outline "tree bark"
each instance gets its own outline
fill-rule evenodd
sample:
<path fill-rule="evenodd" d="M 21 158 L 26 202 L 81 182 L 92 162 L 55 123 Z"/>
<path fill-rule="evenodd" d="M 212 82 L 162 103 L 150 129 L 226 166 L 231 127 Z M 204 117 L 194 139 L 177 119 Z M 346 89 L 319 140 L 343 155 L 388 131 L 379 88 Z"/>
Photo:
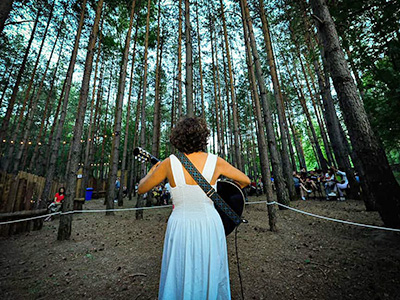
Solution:
<path fill-rule="evenodd" d="M 215 118 L 215 123 L 216 127 L 217 139 L 216 143 L 218 144 L 217 148 L 217 152 L 219 156 L 221 153 L 221 137 L 220 122 L 219 107 L 219 103 L 218 99 L 220 98 L 220 93 L 219 84 L 217 84 L 218 73 L 218 66 L 215 62 L 219 60 L 215 58 L 214 26 L 214 22 L 213 17 L 210 13 L 209 18 L 210 16 L 210 30 L 209 28 L 210 35 L 211 51 L 212 61 L 211 59 L 212 67 L 212 72 L 213 84 L 214 96 L 215 114 L 214 112 Z"/>
<path fill-rule="evenodd" d="M 271 177 L 270 164 L 267 149 L 267 144 L 264 132 L 260 102 L 256 84 L 254 66 L 251 54 L 248 31 L 245 18 L 242 18 L 244 35 L 246 50 L 246 59 L 251 89 L 251 97 L 253 101 L 254 111 L 256 122 L 257 142 L 260 158 L 262 181 L 268 202 L 273 202 L 273 191 L 271 181 Z M 272 205 L 267 205 L 270 230 L 274 232 L 277 232 L 276 208 Z M 243 4 L 242 6 L 242 13 L 243 17 L 245 14 L 243 10 Z"/>
<path fill-rule="evenodd" d="M 281 155 L 283 166 L 283 174 L 288 188 L 289 194 L 291 200 L 295 200 L 297 196 L 295 189 L 293 178 L 293 171 L 292 166 L 290 162 L 288 150 L 288 144 L 286 118 L 283 103 L 283 99 L 280 85 L 276 69 L 275 61 L 270 34 L 269 25 L 265 13 L 263 0 L 259 0 L 260 17 L 261 17 L 264 40 L 266 47 L 268 64 L 272 82 L 273 84 L 274 95 L 277 107 L 277 111 L 279 127 L 281 136 Z"/>
<path fill-rule="evenodd" d="M 31 133 L 31 128 L 36 111 L 38 103 L 46 77 L 49 67 L 52 58 L 60 35 L 62 30 L 62 26 L 60 26 L 50 54 L 50 56 L 47 62 L 44 73 L 40 82 L 38 90 L 32 101 L 31 107 L 27 114 L 27 120 L 24 127 L 22 140 L 20 141 L 22 142 L 13 161 L 13 173 L 16 174 L 19 170 L 22 157 L 23 154 L 31 144 L 28 144 L 28 137 Z M 54 1 L 51 10 L 50 15 L 44 35 L 43 41 L 47 34 L 48 27 L 49 27 L 52 16 L 54 5 Z M 64 19 L 65 13 L 64 11 L 63 17 Z M 62 25 L 63 21 L 62 19 L 61 23 Z"/>
<path fill-rule="evenodd" d="M 186 108 L 188 117 L 194 117 L 193 90 L 193 72 L 192 49 L 191 29 L 190 18 L 190 5 L 189 0 L 185 0 L 185 34 L 186 42 L 185 40 L 186 48 L 186 79 L 185 83 L 186 97 Z"/>
<path fill-rule="evenodd" d="M 300 102 L 307 120 L 308 125 L 311 133 L 310 139 L 312 143 L 316 150 L 316 156 L 320 166 L 323 171 L 326 172 L 328 168 L 327 163 L 321 149 L 311 117 L 310 113 L 306 104 L 305 96 L 303 92 L 303 87 L 296 71 L 295 70 L 295 75 L 297 83 L 299 87 L 298 89 L 297 87 L 292 74 L 290 72 L 288 63 L 284 55 L 282 54 L 283 59 L 292 84 L 297 93 Z"/>
<path fill-rule="evenodd" d="M 155 93 L 154 104 L 153 125 L 152 148 L 152 153 L 155 157 L 159 157 L 160 145 L 160 137 L 161 131 L 160 133 L 161 111 L 160 91 L 161 83 L 162 59 L 163 43 L 164 37 L 160 38 L 161 26 L 160 22 L 161 18 L 161 0 L 158 0 L 158 17 L 157 40 L 157 49 L 156 60 L 155 83 Z"/>
<path fill-rule="evenodd" d="M 288 205 L 290 201 L 288 190 L 285 182 L 281 165 L 281 161 L 277 147 L 274 131 L 272 117 L 270 109 L 270 105 L 267 98 L 267 91 L 258 51 L 256 46 L 253 28 L 248 6 L 247 0 L 241 0 L 242 10 L 242 17 L 246 20 L 247 28 L 249 33 L 250 43 L 254 60 L 256 75 L 262 103 L 268 142 L 269 151 L 270 151 L 273 172 L 277 191 L 277 196 L 279 203 Z"/>
<path fill-rule="evenodd" d="M 114 199 L 116 199 L 115 190 L 115 184 L 117 177 L 118 168 L 119 160 L 119 152 L 121 136 L 122 122 L 122 112 L 123 102 L 126 80 L 127 69 L 127 65 L 129 57 L 129 51 L 131 38 L 131 34 L 133 26 L 134 15 L 135 7 L 136 0 L 133 0 L 131 6 L 129 28 L 126 37 L 124 50 L 121 64 L 117 95 L 115 110 L 114 133 L 112 142 L 110 164 L 111 164 L 110 169 L 107 187 L 108 185 L 106 201 L 107 201 L 106 209 L 114 209 Z M 119 192 L 123 190 L 123 182 L 121 181 Z M 107 212 L 106 215 L 113 215 L 113 212 Z"/>
<path fill-rule="evenodd" d="M 149 28 L 150 18 L 150 12 L 151 0 L 148 0 L 147 10 L 146 27 L 145 45 L 144 54 L 144 64 L 143 87 L 142 92 L 141 115 L 141 132 L 140 139 L 141 147 L 146 147 L 146 97 L 147 89 L 148 57 Z M 139 195 L 137 200 L 136 207 L 138 208 L 143 207 L 143 196 Z M 136 210 L 136 219 L 143 219 L 143 210 Z M 141 177 L 144 177 L 145 173 L 145 166 L 146 165 L 142 164 L 141 169 Z"/>
<path fill-rule="evenodd" d="M 23 73 L 25 69 L 29 53 L 35 34 L 37 26 L 42 9 L 41 5 L 38 10 L 34 24 L 28 44 L 19 70 L 16 78 L 12 92 L 5 115 L 3 119 L 2 125 L 0 131 L 0 142 L 5 138 L 7 133 L 12 112 L 14 108 L 15 103 L 19 89 L 19 85 L 20 85 Z M 9 162 L 6 160 L 2 162 L 1 170 L 7 170 Z M 0 150 L 3 150 L 2 147 L 0 146 Z M 8 165 L 4 165 L 5 162 Z"/>
<path fill-rule="evenodd" d="M 81 141 L 83 129 L 83 124 L 87 105 L 87 101 L 89 90 L 90 77 L 91 75 L 95 48 L 103 4 L 103 0 L 99 0 L 97 4 L 96 13 L 94 22 L 89 39 L 89 41 L 81 87 L 79 99 L 77 115 L 75 123 L 71 146 L 68 173 L 65 197 L 62 208 L 64 213 L 73 209 L 73 204 L 76 190 L 78 166 L 80 160 L 82 145 Z M 71 237 L 72 218 L 72 214 L 60 215 L 60 221 L 57 240 L 67 240 Z"/>
<path fill-rule="evenodd" d="M 201 115 L 205 120 L 205 107 L 204 96 L 203 77 L 202 63 L 201 54 L 201 39 L 200 32 L 199 19 L 198 8 L 199 4 L 197 1 L 196 6 L 196 14 L 197 34 L 198 53 L 199 67 L 200 85 L 201 105 Z"/>
<path fill-rule="evenodd" d="M 230 93 L 232 105 L 233 132 L 234 138 L 234 143 L 235 157 L 236 167 L 243 171 L 243 166 L 241 156 L 239 136 L 239 126 L 237 105 L 236 98 L 234 83 L 231 58 L 230 54 L 228 37 L 225 17 L 223 1 L 220 0 L 221 12 L 221 16 L 223 25 L 223 29 L 225 41 L 225 47 L 226 57 L 228 65 L 229 78 L 230 88 Z"/>
<path fill-rule="evenodd" d="M 124 139 L 123 154 L 121 168 L 121 183 L 124 183 L 125 179 L 125 170 L 127 170 L 127 156 L 129 137 L 130 120 L 131 106 L 131 101 L 133 85 L 133 78 L 135 62 L 136 54 L 136 49 L 138 32 L 138 28 L 139 22 L 137 21 L 135 33 L 134 45 L 133 49 L 130 79 L 130 83 L 129 87 L 127 107 L 126 122 L 125 132 Z M 118 196 L 118 206 L 123 206 L 123 193 L 121 190 Z M 131 190 L 131 185 L 129 181 L 126 189 Z M 132 177 L 128 175 L 128 180 L 132 181 Z M 134 149 L 132 148 L 132 154 Z M 135 134 L 136 136 L 136 131 Z M 128 170 L 129 172 L 129 167 Z"/>
<path fill-rule="evenodd" d="M 53 16 L 54 4 L 55 4 L 53 1 L 49 15 L 46 26 L 36 59 L 31 75 L 29 83 L 27 88 L 25 94 L 22 106 L 22 108 L 20 108 L 18 120 L 16 121 L 16 125 L 13 131 L 12 140 L 16 141 L 17 138 L 20 132 L 20 127 L 24 122 L 23 120 L 27 103 L 30 98 L 32 99 L 28 107 L 28 111 L 26 114 L 26 119 L 28 119 L 29 111 L 35 104 L 33 103 L 36 97 L 31 97 L 31 91 L 36 73 L 39 63 L 44 44 L 46 39 L 51 20 Z M 11 161 L 12 156 L 14 153 L 14 145 L 18 146 L 16 142 L 9 147 L 8 152 L 5 163 L 4 169 L 7 170 Z M 18 162 L 13 166 L 18 168 L 20 158 L 14 158 L 12 162 Z M 14 174 L 16 171 L 11 165 L 10 168 Z M 23 129 L 26 125 L 24 124 Z M 20 144 L 21 146 L 24 144 Z"/>
<path fill-rule="evenodd" d="M 325 55 L 343 114 L 349 133 L 353 148 L 359 160 L 363 173 L 359 174 L 361 182 L 365 181 L 372 188 L 370 192 L 385 225 L 389 227 L 400 228 L 400 187 L 395 178 L 389 165 L 386 155 L 372 129 L 364 107 L 358 92 L 357 87 L 353 80 L 341 46 L 334 22 L 331 16 L 325 0 L 311 0 L 310 2 L 314 15 L 317 20 L 317 28 L 322 40 Z"/>
<path fill-rule="evenodd" d="M 87 0 L 84 0 L 82 4 L 81 10 L 80 19 L 75 40 L 74 46 L 64 84 L 63 91 L 60 96 L 63 99 L 62 104 L 61 112 L 57 127 L 56 134 L 52 136 L 51 141 L 49 139 L 49 149 L 51 149 L 49 164 L 47 168 L 45 185 L 41 196 L 40 203 L 41 209 L 45 206 L 47 201 L 51 196 L 49 195 L 51 187 L 52 182 L 55 174 L 56 168 L 56 163 L 59 151 L 60 144 L 62 132 L 66 116 L 68 103 L 72 80 L 73 73 L 77 56 L 78 48 L 83 26 Z"/>
<path fill-rule="evenodd" d="M 179 121 L 183 115 L 182 91 L 182 0 L 179 0 L 179 7 L 178 28 L 178 74 L 177 78 L 178 84 L 178 97 L 177 104 L 178 112 L 177 121 Z"/>

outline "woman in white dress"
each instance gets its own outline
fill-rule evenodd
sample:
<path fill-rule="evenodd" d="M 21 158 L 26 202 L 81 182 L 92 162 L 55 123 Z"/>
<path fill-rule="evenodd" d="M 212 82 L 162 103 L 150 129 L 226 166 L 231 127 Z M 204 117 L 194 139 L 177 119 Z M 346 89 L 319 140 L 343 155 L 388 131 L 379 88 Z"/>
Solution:
<path fill-rule="evenodd" d="M 196 183 L 174 154 L 170 157 L 155 165 L 140 182 L 138 192 L 142 195 L 167 178 L 171 186 L 171 192 L 174 208 L 169 218 L 164 243 L 159 290 L 159 300 L 174 300 L 183 299 L 202 300 L 231 299 L 226 239 L 222 222 L 214 206 L 213 202 Z M 243 173 L 218 156 L 204 152 L 210 133 L 204 120 L 200 118 L 185 118 L 176 125 L 171 134 L 170 141 L 178 150 L 186 154 L 189 159 L 215 189 L 217 179 L 222 175 L 236 181 L 242 188 L 250 184 L 250 179 Z"/>

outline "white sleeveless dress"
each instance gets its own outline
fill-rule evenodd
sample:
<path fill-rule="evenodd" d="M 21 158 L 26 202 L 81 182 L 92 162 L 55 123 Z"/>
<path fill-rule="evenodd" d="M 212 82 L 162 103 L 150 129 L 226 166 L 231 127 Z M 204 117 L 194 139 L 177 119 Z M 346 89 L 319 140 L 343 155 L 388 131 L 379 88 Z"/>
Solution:
<path fill-rule="evenodd" d="M 176 187 L 171 188 L 172 197 L 174 208 L 169 218 L 164 243 L 159 292 L 159 300 L 177 300 L 181 299 L 188 300 L 220 300 L 231 299 L 230 289 L 226 239 L 222 222 L 211 200 L 198 185 L 190 185 L 186 184 L 182 165 L 176 156 L 170 155 L 170 161 Z M 208 154 L 202 174 L 209 183 L 213 176 L 217 159 L 217 155 Z"/>

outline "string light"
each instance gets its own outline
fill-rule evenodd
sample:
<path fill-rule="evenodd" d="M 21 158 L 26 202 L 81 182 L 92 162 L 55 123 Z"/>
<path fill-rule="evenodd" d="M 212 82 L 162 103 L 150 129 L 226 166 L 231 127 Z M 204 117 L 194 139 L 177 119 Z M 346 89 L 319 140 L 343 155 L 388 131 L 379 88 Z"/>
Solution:
<path fill-rule="evenodd" d="M 93 138 L 88 138 L 87 140 L 81 139 L 80 142 L 83 143 L 86 141 L 90 141 L 89 142 L 97 140 L 108 138 L 115 137 L 113 136 L 119 135 L 119 132 L 115 132 L 117 133 L 112 133 L 112 135 L 110 136 L 106 135 L 102 136 L 93 136 Z M 18 143 L 22 145 L 25 143 L 26 143 L 29 145 L 35 144 L 34 142 L 30 141 L 25 141 L 27 142 L 21 141 L 20 142 L 11 140 L 10 139 L 9 143 L 12 144 Z M 2 140 L 3 144 L 9 142 L 5 139 Z M 65 145 L 68 143 L 68 142 L 64 140 L 64 141 L 60 142 Z M 42 142 L 38 142 L 37 145 L 41 146 L 42 144 Z"/>

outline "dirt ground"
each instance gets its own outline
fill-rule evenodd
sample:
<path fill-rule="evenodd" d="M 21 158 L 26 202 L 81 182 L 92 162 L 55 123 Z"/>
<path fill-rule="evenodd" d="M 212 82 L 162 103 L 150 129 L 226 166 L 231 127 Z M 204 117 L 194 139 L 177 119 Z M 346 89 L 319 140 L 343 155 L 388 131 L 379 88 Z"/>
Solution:
<path fill-rule="evenodd" d="M 245 215 L 250 224 L 241 225 L 238 231 L 238 247 L 245 299 L 400 299 L 400 234 L 325 221 L 287 210 L 278 212 L 279 233 L 273 233 L 268 230 L 268 218 L 265 204 L 247 205 Z M 135 221 L 135 212 L 119 212 L 112 216 L 106 216 L 102 213 L 88 213 L 74 216 L 72 238 L 68 241 L 60 242 L 56 240 L 58 219 L 45 223 L 42 230 L 0 239 L 0 299 L 156 299 L 157 295 L 164 233 L 166 228 L 166 221 L 171 208 L 144 211 L 144 220 Z M 293 207 L 326 216 L 381 226 L 382 222 L 376 212 L 366 212 L 362 202 L 350 200 L 344 202 L 310 200 L 292 202 Z M 232 299 L 240 299 L 240 287 L 235 254 L 234 233 L 227 237 L 228 245 Z M 104 209 L 101 199 L 86 202 L 84 209 Z M 134 207 L 134 201 L 125 200 L 125 207 Z M 250 201 L 264 200 L 263 197 L 251 197 Z"/>

